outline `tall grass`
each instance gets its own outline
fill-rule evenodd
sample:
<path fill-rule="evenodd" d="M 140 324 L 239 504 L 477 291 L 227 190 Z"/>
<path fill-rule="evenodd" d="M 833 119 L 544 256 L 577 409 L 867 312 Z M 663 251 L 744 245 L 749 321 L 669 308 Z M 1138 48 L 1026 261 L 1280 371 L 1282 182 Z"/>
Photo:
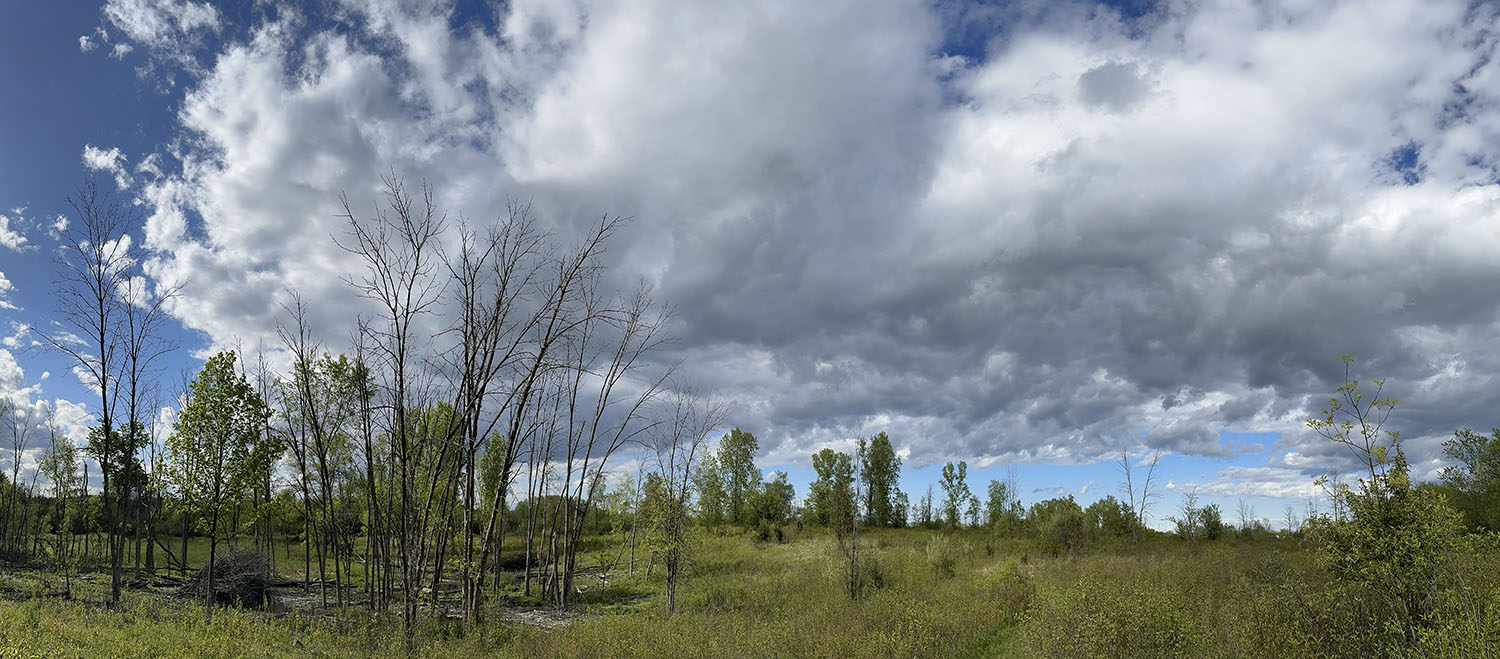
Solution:
<path fill-rule="evenodd" d="M 418 633 L 417 655 L 452 657 L 1122 657 L 1482 656 L 1497 647 L 1500 582 L 1493 569 L 1500 554 L 1493 542 L 1476 544 L 1457 560 L 1465 577 L 1463 609 L 1411 648 L 1383 646 L 1356 604 L 1329 579 L 1313 553 L 1293 540 L 1193 544 L 1169 539 L 1092 546 L 1077 554 L 1047 559 L 1028 538 L 1002 538 L 980 531 L 878 530 L 860 534 L 864 552 L 880 570 L 879 586 L 852 601 L 844 589 L 847 568 L 829 536 L 809 528 L 780 543 L 759 542 L 752 534 L 698 536 L 675 616 L 665 617 L 660 599 L 660 571 L 615 579 L 582 595 L 571 624 L 553 629 L 513 623 L 505 608 L 492 608 L 481 625 L 429 620 Z M 0 656 L 404 656 L 396 625 L 349 610 L 342 619 L 229 611 L 207 625 L 195 604 L 134 592 L 119 611 L 51 598 L 0 602 Z"/>

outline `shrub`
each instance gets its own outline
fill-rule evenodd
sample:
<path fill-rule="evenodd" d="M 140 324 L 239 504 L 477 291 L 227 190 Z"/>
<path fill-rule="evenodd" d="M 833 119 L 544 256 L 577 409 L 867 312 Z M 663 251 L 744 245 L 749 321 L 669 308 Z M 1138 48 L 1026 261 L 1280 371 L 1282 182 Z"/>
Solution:
<path fill-rule="evenodd" d="M 1085 538 L 1085 526 L 1083 514 L 1076 507 L 1060 509 L 1047 523 L 1041 538 L 1044 551 L 1054 557 L 1075 552 L 1083 545 Z"/>
<path fill-rule="evenodd" d="M 1033 581 L 1024 571 L 1017 559 L 1011 557 L 996 570 L 985 574 L 981 582 L 982 590 L 997 602 L 1002 613 L 1002 619 L 1008 624 L 1014 624 L 1030 607 L 1036 595 L 1036 587 Z"/>
<path fill-rule="evenodd" d="M 928 564 L 939 578 L 954 577 L 959 558 L 970 549 L 966 543 L 954 540 L 951 536 L 944 534 L 935 536 L 926 543 L 926 553 Z"/>

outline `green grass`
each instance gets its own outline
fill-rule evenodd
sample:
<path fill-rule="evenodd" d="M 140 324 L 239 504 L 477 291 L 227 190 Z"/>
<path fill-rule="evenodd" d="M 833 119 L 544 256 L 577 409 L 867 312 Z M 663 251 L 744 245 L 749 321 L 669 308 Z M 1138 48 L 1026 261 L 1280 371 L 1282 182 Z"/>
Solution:
<path fill-rule="evenodd" d="M 694 539 L 693 562 L 679 587 L 678 614 L 663 615 L 661 574 L 628 576 L 620 569 L 607 589 L 589 583 L 574 623 L 554 630 L 508 622 L 504 610 L 489 610 L 482 625 L 428 621 L 416 632 L 416 656 L 633 657 L 805 656 L 810 657 L 1058 657 L 1115 656 L 1211 657 L 1368 655 L 1390 649 L 1360 644 L 1357 609 L 1328 580 L 1314 555 L 1292 539 L 1194 544 L 1165 539 L 1094 547 L 1074 556 L 1044 557 L 1029 539 L 999 538 L 983 531 L 961 531 L 937 542 L 938 530 L 871 531 L 860 536 L 882 584 L 852 602 L 841 587 L 842 564 L 827 533 L 810 529 L 781 544 L 758 544 L 746 535 L 701 534 Z M 297 615 L 275 618 L 252 612 L 222 611 L 207 625 L 201 608 L 169 598 L 132 592 L 120 611 L 52 598 L 0 603 L 0 656 L 404 656 L 404 648 L 397 624 L 346 611 L 342 620 Z M 1497 646 L 1500 603 L 1493 567 L 1500 554 L 1492 547 L 1462 557 L 1480 630 L 1436 631 L 1412 656 L 1465 656 Z M 583 562 L 617 541 L 600 538 Z M 957 554 L 949 573 L 946 555 Z"/>

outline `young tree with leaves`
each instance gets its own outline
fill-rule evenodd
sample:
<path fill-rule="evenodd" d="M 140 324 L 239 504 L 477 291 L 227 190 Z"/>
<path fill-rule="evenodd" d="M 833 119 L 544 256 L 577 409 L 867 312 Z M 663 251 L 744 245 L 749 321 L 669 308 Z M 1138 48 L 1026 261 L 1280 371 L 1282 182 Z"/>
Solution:
<path fill-rule="evenodd" d="M 952 462 L 946 463 L 942 469 L 941 475 L 942 479 L 940 483 L 946 497 L 943 506 L 945 520 L 950 527 L 956 526 L 960 523 L 964 505 L 968 503 L 971 493 L 965 481 L 967 472 L 967 464 L 963 461 L 959 461 L 956 465 Z"/>
<path fill-rule="evenodd" d="M 179 496 L 190 509 L 209 538 L 209 563 L 205 604 L 211 621 L 215 585 L 214 562 L 219 541 L 238 530 L 226 527 L 227 518 L 239 504 L 244 493 L 253 485 L 255 478 L 279 452 L 264 450 L 265 443 L 257 441 L 268 414 L 266 405 L 236 367 L 236 354 L 230 350 L 211 356 L 189 386 L 185 403 L 167 443 L 167 468 L 170 481 Z"/>
<path fill-rule="evenodd" d="M 60 435 L 52 428 L 50 447 L 45 450 L 37 467 L 51 481 L 57 532 L 54 542 L 54 552 L 58 569 L 63 575 L 65 597 L 71 597 L 71 576 L 74 559 L 72 553 L 72 529 L 71 518 L 75 514 L 70 505 L 77 492 L 79 480 L 78 475 L 79 464 L 76 449 L 69 438 Z"/>
<path fill-rule="evenodd" d="M 1443 444 L 1444 454 L 1456 464 L 1443 469 L 1441 476 L 1444 483 L 1455 491 L 1455 504 L 1464 513 L 1466 524 L 1474 529 L 1500 530 L 1500 428 L 1492 429 L 1491 434 L 1478 433 L 1466 428 L 1458 431 Z"/>
<path fill-rule="evenodd" d="M 1319 416 L 1309 419 L 1308 426 L 1326 439 L 1347 448 L 1366 469 L 1356 486 L 1324 477 L 1318 481 L 1347 513 L 1344 517 L 1319 516 L 1303 523 L 1320 545 L 1330 568 L 1340 581 L 1377 604 L 1385 618 L 1385 631 L 1398 633 L 1404 644 L 1414 643 L 1426 629 L 1442 622 L 1436 614 L 1453 596 L 1452 588 L 1444 577 L 1462 527 L 1460 516 L 1435 489 L 1414 486 L 1398 432 L 1386 427 L 1398 399 L 1384 394 L 1386 380 L 1373 380 L 1375 392 L 1367 398 L 1352 375 L 1353 357 L 1340 356 L 1345 366 L 1344 380 Z"/>
<path fill-rule="evenodd" d="M 644 507 L 648 512 L 651 545 L 661 558 L 665 571 L 665 603 L 667 616 L 675 612 L 676 591 L 681 570 L 687 558 L 686 516 L 692 474 L 702 446 L 710 434 L 722 424 L 729 411 L 728 402 L 714 398 L 701 399 L 691 387 L 677 386 L 669 398 L 660 422 L 652 426 L 651 445 L 657 469 L 647 481 Z"/>

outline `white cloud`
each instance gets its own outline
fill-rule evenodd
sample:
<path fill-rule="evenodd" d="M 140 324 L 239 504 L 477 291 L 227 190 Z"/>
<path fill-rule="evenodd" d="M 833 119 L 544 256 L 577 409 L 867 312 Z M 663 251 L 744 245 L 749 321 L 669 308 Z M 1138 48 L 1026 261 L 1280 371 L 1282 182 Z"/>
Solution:
<path fill-rule="evenodd" d="M 338 192 L 367 214 L 385 171 L 436 182 L 439 201 L 456 216 L 492 218 L 509 193 L 527 198 L 559 237 L 606 211 L 638 218 L 612 252 L 622 278 L 650 277 L 678 307 L 685 366 L 738 401 L 734 422 L 773 438 L 762 450 L 776 464 L 804 463 L 810 449 L 887 429 L 910 463 L 1090 462 L 1113 453 L 1122 435 L 1185 454 L 1227 456 L 1241 449 L 1219 443 L 1219 430 L 1283 432 L 1291 454 L 1322 466 L 1338 458 L 1307 443 L 1302 421 L 1334 385 L 1333 355 L 1353 351 L 1410 386 L 1402 400 L 1436 412 L 1404 419 L 1430 433 L 1442 424 L 1482 423 L 1500 397 L 1499 359 L 1486 349 L 1499 327 L 1488 292 L 1500 284 L 1500 188 L 1494 184 L 1500 121 L 1500 60 L 1483 58 L 1491 13 L 1457 2 L 1322 6 L 1225 4 L 1160 11 L 1158 23 L 1127 25 L 1106 10 L 1064 21 L 1024 16 L 972 62 L 945 57 L 941 19 L 916 3 L 695 4 L 644 1 L 510 4 L 499 40 L 476 30 L 451 31 L 447 9 L 386 2 L 349 5 L 354 32 L 269 23 L 225 47 L 184 98 L 181 170 L 150 172 L 141 196 L 152 208 L 144 236 L 152 278 L 190 282 L 173 313 L 216 345 L 273 338 L 278 298 L 288 286 L 319 302 L 313 322 L 334 343 L 362 307 L 339 280 L 358 267 L 329 240 L 340 233 Z M 1310 468 L 1224 473 L 1225 478 L 1286 493 Z M 218 14 L 172 28 L 162 17 L 129 21 L 143 48 L 161 32 L 217 29 Z M 1458 382 L 1487 395 L 1451 396 Z"/>
<path fill-rule="evenodd" d="M 134 50 L 132 46 L 124 43 L 120 43 L 113 46 L 111 50 L 110 57 L 117 59 L 122 59 L 127 55 Z"/>
<path fill-rule="evenodd" d="M 85 167 L 94 171 L 102 171 L 113 174 L 118 189 L 126 189 L 131 185 L 131 179 L 125 167 L 126 157 L 118 147 L 113 147 L 105 149 L 86 144 L 82 153 L 82 160 Z"/>
<path fill-rule="evenodd" d="M 1244 466 L 1228 466 L 1220 469 L 1205 481 L 1182 484 L 1171 482 L 1165 488 L 1170 491 L 1195 492 L 1201 496 L 1222 497 L 1248 497 L 1304 500 L 1317 497 L 1321 494 L 1312 477 L 1300 470 L 1271 466 L 1248 467 Z"/>
<path fill-rule="evenodd" d="M 14 286 L 5 275 L 3 272 L 0 272 L 0 309 L 5 309 L 14 310 L 18 308 L 6 299 L 10 292 L 14 291 Z"/>
<path fill-rule="evenodd" d="M 60 434 L 71 439 L 75 446 L 86 446 L 89 430 L 95 423 L 93 415 L 85 403 L 75 403 L 61 398 L 53 400 L 53 407 L 54 413 L 52 419 Z"/>
<path fill-rule="evenodd" d="M 88 53 L 110 42 L 110 34 L 102 27 L 96 27 L 93 33 L 88 35 L 83 35 L 78 38 L 79 47 L 81 52 Z"/>
<path fill-rule="evenodd" d="M 17 252 L 25 251 L 33 247 L 28 245 L 28 239 L 21 233 L 22 213 L 24 208 L 12 209 L 13 217 L 0 212 L 0 247 L 4 247 Z M 13 221 L 16 226 L 12 226 Z"/>
<path fill-rule="evenodd" d="M 0 340 L 0 344 L 11 349 L 17 349 L 23 347 L 24 343 L 27 347 L 40 345 L 34 338 L 29 343 L 25 341 L 25 337 L 30 334 L 30 329 L 29 325 L 15 321 L 11 321 L 10 325 L 12 330 L 12 334 Z M 0 280 L 3 280 L 3 274 L 0 274 Z"/>
<path fill-rule="evenodd" d="M 181 0 L 108 0 L 103 10 L 104 18 L 127 39 L 183 66 L 193 66 L 190 54 L 205 33 L 214 33 L 220 29 L 221 17 L 217 9 L 210 4 Z M 130 45 L 118 44 L 110 55 L 119 59 L 131 51 Z"/>

